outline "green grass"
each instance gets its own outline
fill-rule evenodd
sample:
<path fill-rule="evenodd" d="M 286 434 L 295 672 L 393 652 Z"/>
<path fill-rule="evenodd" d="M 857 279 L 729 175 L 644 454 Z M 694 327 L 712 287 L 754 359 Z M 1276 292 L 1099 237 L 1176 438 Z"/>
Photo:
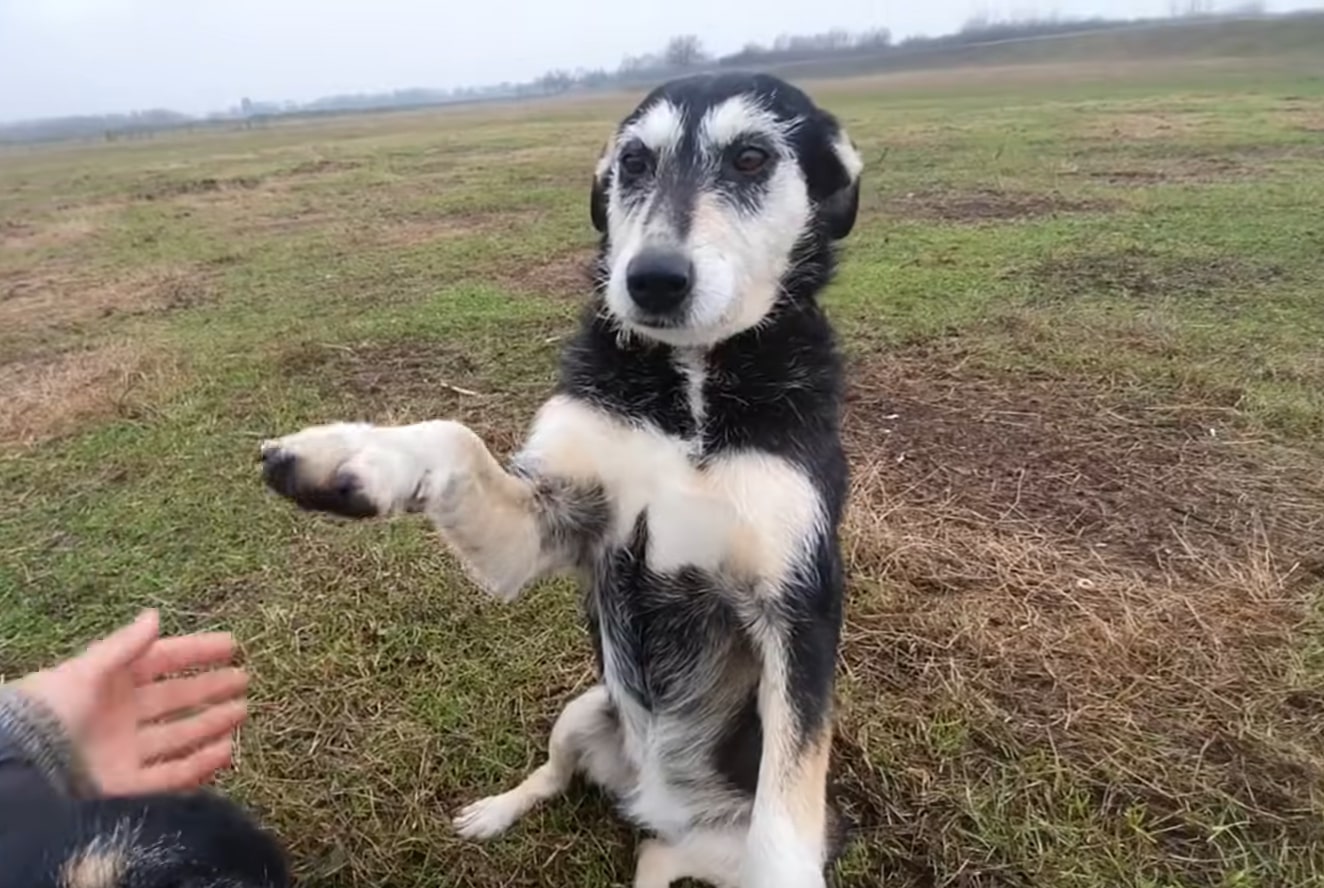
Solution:
<path fill-rule="evenodd" d="M 943 77 L 824 82 L 813 91 L 845 121 L 868 162 L 860 220 L 827 301 L 853 361 L 849 430 L 858 483 L 846 540 L 852 575 L 837 760 L 845 807 L 859 827 L 839 872 L 846 886 L 1303 886 L 1324 881 L 1324 646 L 1320 602 L 1324 405 L 1324 81 L 1306 67 L 1200 62 L 1069 77 L 989 74 L 969 89 Z M 629 882 L 633 836 L 589 790 L 547 806 L 493 846 L 468 846 L 449 833 L 446 815 L 460 803 L 509 784 L 535 763 L 560 704 L 592 677 L 573 587 L 551 583 L 512 607 L 483 599 L 421 524 L 348 525 L 296 513 L 262 491 L 252 463 L 257 439 L 324 419 L 461 417 L 501 449 L 513 447 L 554 377 L 557 345 L 578 313 L 574 269 L 595 243 L 587 217 L 587 179 L 603 140 L 630 96 L 589 103 L 361 118 L 0 155 L 0 397 L 32 397 L 33 373 L 50 371 L 49 425 L 0 426 L 0 674 L 12 676 L 56 657 L 150 604 L 161 607 L 171 630 L 223 627 L 237 632 L 256 679 L 254 715 L 226 788 L 255 806 L 287 840 L 314 885 L 614 885 Z M 144 361 L 58 382 L 124 342 Z"/>

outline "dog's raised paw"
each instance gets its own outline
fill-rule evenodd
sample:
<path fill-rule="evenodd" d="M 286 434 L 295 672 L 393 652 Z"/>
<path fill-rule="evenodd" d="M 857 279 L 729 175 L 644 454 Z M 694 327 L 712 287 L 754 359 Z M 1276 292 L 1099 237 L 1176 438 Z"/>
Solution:
<path fill-rule="evenodd" d="M 400 488 L 406 485 L 407 467 L 400 456 L 377 445 L 372 425 L 339 423 L 312 427 L 291 435 L 262 442 L 260 453 L 261 471 L 265 485 L 304 509 L 329 513 L 352 518 L 367 518 L 392 511 L 401 497 Z"/>
<path fill-rule="evenodd" d="M 453 819 L 453 826 L 462 837 L 474 840 L 484 840 L 494 838 L 506 832 L 523 812 L 523 806 L 508 794 L 488 797 L 470 804 L 460 811 Z"/>

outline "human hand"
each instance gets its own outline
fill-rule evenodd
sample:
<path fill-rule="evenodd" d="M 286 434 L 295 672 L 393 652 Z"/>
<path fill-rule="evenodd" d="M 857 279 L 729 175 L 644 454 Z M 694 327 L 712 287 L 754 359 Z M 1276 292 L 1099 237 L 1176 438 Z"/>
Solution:
<path fill-rule="evenodd" d="M 45 706 L 61 724 L 88 774 L 102 795 L 116 796 L 197 788 L 231 763 L 233 749 L 232 732 L 246 717 L 247 674 L 239 668 L 210 669 L 187 677 L 166 677 L 175 673 L 229 663 L 235 651 L 234 640 L 228 633 L 208 633 L 163 639 L 159 637 L 159 614 L 146 610 L 135 622 L 88 646 L 83 653 L 52 668 L 22 678 L 15 684 L 19 691 Z"/>

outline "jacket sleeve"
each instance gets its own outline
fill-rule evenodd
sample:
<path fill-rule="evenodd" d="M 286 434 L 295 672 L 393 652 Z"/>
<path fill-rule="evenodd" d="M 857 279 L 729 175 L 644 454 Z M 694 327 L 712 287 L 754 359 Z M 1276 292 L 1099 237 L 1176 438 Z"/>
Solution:
<path fill-rule="evenodd" d="M 88 794 L 90 785 L 72 743 L 54 715 L 38 702 L 11 686 L 0 686 L 0 839 L 17 828 L 37 824 L 69 805 L 73 798 Z"/>

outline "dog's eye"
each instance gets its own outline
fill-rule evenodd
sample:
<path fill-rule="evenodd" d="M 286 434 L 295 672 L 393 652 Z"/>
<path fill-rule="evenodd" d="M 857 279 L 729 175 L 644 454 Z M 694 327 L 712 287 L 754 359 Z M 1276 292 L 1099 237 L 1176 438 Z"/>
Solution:
<path fill-rule="evenodd" d="M 649 168 L 649 159 L 646 153 L 640 149 L 628 149 L 620 156 L 620 165 L 623 173 L 630 176 L 640 176 L 646 174 Z"/>
<path fill-rule="evenodd" d="M 768 153 L 760 148 L 749 146 L 741 149 L 735 156 L 733 163 L 736 170 L 742 173 L 749 174 L 757 173 L 764 168 L 769 159 Z"/>

